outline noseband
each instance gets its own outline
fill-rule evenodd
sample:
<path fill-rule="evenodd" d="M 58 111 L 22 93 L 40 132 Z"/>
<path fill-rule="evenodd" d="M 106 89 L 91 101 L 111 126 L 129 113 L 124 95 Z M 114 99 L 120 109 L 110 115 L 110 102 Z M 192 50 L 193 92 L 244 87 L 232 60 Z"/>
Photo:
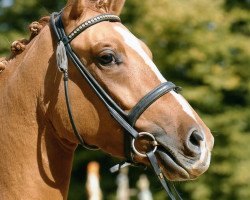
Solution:
<path fill-rule="evenodd" d="M 96 24 L 104 21 L 115 22 L 120 22 L 120 18 L 118 16 L 107 14 L 103 14 L 90 19 L 86 21 L 79 26 L 68 35 L 66 35 L 61 18 L 61 13 L 52 13 L 50 20 L 50 24 L 58 40 L 58 44 L 56 53 L 58 69 L 64 74 L 64 84 L 66 103 L 71 124 L 75 135 L 81 145 L 90 150 L 94 150 L 99 149 L 94 146 L 91 146 L 85 143 L 83 139 L 77 130 L 72 113 L 68 90 L 68 57 L 70 58 L 79 72 L 91 87 L 96 94 L 104 104 L 113 118 L 125 129 L 125 143 L 124 148 L 127 159 L 126 161 L 111 168 L 112 173 L 121 168 L 132 164 L 137 165 L 133 158 L 135 154 L 142 157 L 147 157 L 159 180 L 171 199 L 176 200 L 175 196 L 181 199 L 173 184 L 165 180 L 156 158 L 155 153 L 158 144 L 155 138 L 151 133 L 143 132 L 138 133 L 134 127 L 137 120 L 148 107 L 163 95 L 173 90 L 177 92 L 180 89 L 171 82 L 166 82 L 162 83 L 143 97 L 131 110 L 128 114 L 119 106 L 115 102 L 106 92 L 89 72 L 84 64 L 80 60 L 71 47 L 70 42 L 81 33 L 88 28 Z M 146 137 L 152 140 L 152 144 L 153 148 L 148 152 L 144 153 L 136 149 L 135 142 L 139 137 Z"/>

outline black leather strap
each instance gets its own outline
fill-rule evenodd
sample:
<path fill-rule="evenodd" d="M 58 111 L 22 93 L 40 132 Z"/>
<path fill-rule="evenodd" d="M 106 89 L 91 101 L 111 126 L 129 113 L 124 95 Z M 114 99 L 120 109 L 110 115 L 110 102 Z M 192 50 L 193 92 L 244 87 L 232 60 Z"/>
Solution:
<path fill-rule="evenodd" d="M 176 200 L 177 197 L 180 200 L 182 200 L 181 196 L 180 196 L 175 187 L 173 184 L 173 183 L 166 181 L 163 174 L 158 164 L 155 154 L 152 152 L 150 152 L 146 154 L 154 171 L 158 178 L 161 184 L 165 190 L 168 194 L 171 200 Z M 174 195 L 175 193 L 176 197 Z"/>
<path fill-rule="evenodd" d="M 132 126 L 134 126 L 136 121 L 145 110 L 158 99 L 165 94 L 176 88 L 176 85 L 171 82 L 164 82 L 157 87 L 151 91 L 140 100 L 133 108 L 129 113 L 128 116 L 128 120 Z"/>
<path fill-rule="evenodd" d="M 73 116 L 71 107 L 70 100 L 68 92 L 68 72 L 66 71 L 62 72 L 64 73 L 64 87 L 66 103 L 69 117 L 73 130 L 74 133 L 76 137 L 80 143 L 83 147 L 89 150 L 99 150 L 99 148 L 95 146 L 89 145 L 86 143 L 80 135 L 78 131 L 77 130 L 76 125 L 75 125 Z"/>

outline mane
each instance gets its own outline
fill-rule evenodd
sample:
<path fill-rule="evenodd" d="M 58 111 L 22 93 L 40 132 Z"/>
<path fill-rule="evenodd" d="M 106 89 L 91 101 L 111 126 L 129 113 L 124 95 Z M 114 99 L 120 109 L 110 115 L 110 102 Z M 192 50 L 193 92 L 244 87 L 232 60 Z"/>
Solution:
<path fill-rule="evenodd" d="M 11 52 L 10 56 L 8 57 L 4 57 L 0 58 L 0 73 L 5 69 L 9 61 L 14 58 L 18 55 L 22 53 L 25 49 L 28 44 L 35 38 L 48 23 L 50 18 L 50 16 L 45 16 L 43 17 L 37 21 L 32 22 L 29 26 L 30 35 L 28 39 L 23 38 L 15 41 L 12 43 L 10 48 Z"/>

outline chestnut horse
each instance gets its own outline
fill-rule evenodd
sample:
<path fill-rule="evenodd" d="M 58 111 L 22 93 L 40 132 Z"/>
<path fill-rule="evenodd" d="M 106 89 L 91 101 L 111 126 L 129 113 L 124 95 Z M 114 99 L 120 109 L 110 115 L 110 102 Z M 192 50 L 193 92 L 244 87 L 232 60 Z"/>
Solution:
<path fill-rule="evenodd" d="M 68 190 L 74 153 L 79 142 L 86 146 L 96 147 L 116 157 L 125 158 L 134 163 L 151 164 L 162 181 L 161 169 L 168 180 L 177 181 L 194 179 L 206 171 L 210 163 L 210 154 L 213 147 L 213 137 L 209 130 L 197 114 L 180 94 L 178 94 L 175 85 L 167 81 L 160 73 L 153 62 L 151 53 L 147 46 L 139 40 L 122 25 L 118 17 L 124 4 L 124 0 L 68 0 L 67 4 L 61 12 L 51 16 L 51 25 L 44 18 L 36 26 L 41 28 L 40 33 L 16 47 L 19 52 L 14 52 L 11 57 L 1 61 L 0 86 L 0 117 L 1 121 L 0 130 L 0 200 L 15 199 L 67 199 Z M 131 150 L 128 157 L 125 151 L 124 146 L 129 139 Z M 89 81 L 81 76 L 85 73 L 94 80 Z M 91 86 L 90 82 L 101 87 L 97 88 Z M 87 68 L 87 72 L 81 71 L 83 66 Z M 70 57 L 77 54 L 76 60 Z M 66 52 L 68 57 L 64 57 Z"/>

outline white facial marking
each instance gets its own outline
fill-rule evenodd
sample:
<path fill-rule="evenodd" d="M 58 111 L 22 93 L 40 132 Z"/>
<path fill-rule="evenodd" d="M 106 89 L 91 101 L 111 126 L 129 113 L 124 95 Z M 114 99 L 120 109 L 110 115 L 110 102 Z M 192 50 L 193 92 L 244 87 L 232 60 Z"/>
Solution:
<path fill-rule="evenodd" d="M 124 39 L 125 43 L 141 56 L 146 64 L 147 64 L 156 75 L 160 81 L 161 82 L 165 82 L 167 81 L 162 75 L 156 66 L 150 58 L 146 53 L 141 46 L 139 41 L 135 36 L 125 29 L 119 26 L 115 26 L 114 28 Z M 173 91 L 169 93 L 171 93 L 172 94 L 182 107 L 185 112 L 196 121 L 196 119 L 191 107 L 184 98 L 180 95 Z"/>
<path fill-rule="evenodd" d="M 203 141 L 202 141 L 200 145 L 201 151 L 200 159 L 192 165 L 193 170 L 194 169 L 198 168 L 201 164 L 204 166 L 208 166 L 210 162 L 211 157 L 211 153 L 207 150 L 205 141 L 207 141 L 205 140 Z M 202 162 L 206 161 L 205 162 L 205 163 Z"/>
<path fill-rule="evenodd" d="M 191 107 L 185 99 L 181 95 L 176 93 L 176 92 L 173 91 L 169 92 L 173 95 L 180 104 L 185 112 L 192 118 L 197 122 L 197 121 L 194 114 L 192 109 Z"/>
<path fill-rule="evenodd" d="M 139 41 L 135 36 L 125 29 L 121 27 L 117 26 L 115 26 L 114 29 L 121 34 L 124 39 L 126 44 L 129 46 L 141 56 L 146 64 L 150 67 L 157 76 L 161 82 L 166 82 L 166 80 L 159 71 L 158 69 L 150 58 L 146 53 L 141 46 Z"/>

